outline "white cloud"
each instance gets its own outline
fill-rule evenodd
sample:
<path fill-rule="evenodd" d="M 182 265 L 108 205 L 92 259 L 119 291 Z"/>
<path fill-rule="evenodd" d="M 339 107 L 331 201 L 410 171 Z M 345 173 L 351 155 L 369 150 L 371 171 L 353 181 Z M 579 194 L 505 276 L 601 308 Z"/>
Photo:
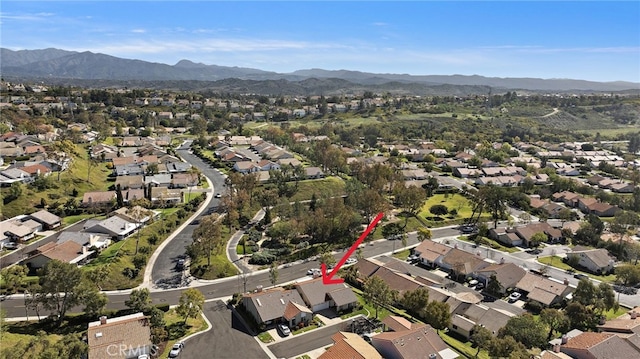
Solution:
<path fill-rule="evenodd" d="M 148 32 L 144 29 L 134 29 L 130 31 L 133 33 L 144 33 Z"/>

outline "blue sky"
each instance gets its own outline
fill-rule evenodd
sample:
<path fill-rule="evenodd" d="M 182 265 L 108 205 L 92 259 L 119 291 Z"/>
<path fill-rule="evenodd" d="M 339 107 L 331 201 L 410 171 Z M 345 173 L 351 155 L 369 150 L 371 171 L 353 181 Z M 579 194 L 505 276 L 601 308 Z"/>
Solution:
<path fill-rule="evenodd" d="M 210 64 L 256 68 L 279 72 L 291 72 L 299 69 L 318 68 L 333 70 L 344 69 L 380 73 L 406 73 L 416 75 L 444 75 L 457 74 L 508 77 L 572 78 L 600 81 L 640 81 L 640 1 L 612 2 L 579 1 L 563 2 L 548 1 L 450 2 L 421 1 L 399 2 L 376 1 L 334 2 L 288 1 L 284 2 L 154 1 L 73 1 L 2 1 L 0 8 L 0 46 L 14 50 L 53 47 L 68 50 L 98 52 L 120 57 L 172 64 L 184 59 Z"/>

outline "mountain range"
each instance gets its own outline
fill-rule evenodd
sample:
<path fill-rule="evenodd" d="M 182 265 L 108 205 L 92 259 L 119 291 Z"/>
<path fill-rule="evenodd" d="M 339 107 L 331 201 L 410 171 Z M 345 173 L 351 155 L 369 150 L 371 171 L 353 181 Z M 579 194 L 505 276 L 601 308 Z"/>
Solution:
<path fill-rule="evenodd" d="M 204 88 L 233 91 L 243 91 L 262 93 L 307 93 L 320 90 L 329 93 L 335 91 L 355 91 L 366 89 L 421 94 L 445 93 L 449 94 L 486 93 L 489 89 L 564 92 L 599 92 L 640 91 L 640 83 L 618 81 L 614 82 L 601 82 L 567 79 L 509 78 L 457 75 L 433 75 L 381 74 L 344 70 L 305 69 L 289 73 L 279 73 L 250 68 L 209 65 L 182 60 L 174 65 L 120 58 L 100 53 L 67 51 L 59 49 L 26 50 L 14 51 L 0 47 L 0 71 L 4 79 L 33 80 L 55 80 L 59 83 L 85 83 L 89 80 L 107 85 L 127 84 L 131 85 L 158 82 L 178 88 Z"/>

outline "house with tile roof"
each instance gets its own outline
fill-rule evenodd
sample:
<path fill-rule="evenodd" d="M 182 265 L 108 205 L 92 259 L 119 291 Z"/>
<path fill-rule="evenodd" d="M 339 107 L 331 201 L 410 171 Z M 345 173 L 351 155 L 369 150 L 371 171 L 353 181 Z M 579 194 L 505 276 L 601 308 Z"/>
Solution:
<path fill-rule="evenodd" d="M 410 322 L 409 320 L 403 317 L 392 315 L 390 315 L 381 320 L 384 325 L 384 331 L 396 331 L 394 332 L 405 331 L 415 329 L 425 326 L 425 324 L 421 323 Z"/>
<path fill-rule="evenodd" d="M 357 334 L 345 332 L 338 332 L 331 337 L 334 343 L 334 344 L 318 357 L 318 359 L 382 359 L 382 357 L 373 347 Z"/>
<path fill-rule="evenodd" d="M 528 272 L 525 275 L 515 286 L 519 291 L 524 293 L 526 297 L 530 300 L 536 301 L 541 304 L 546 306 L 550 306 L 563 300 L 568 294 L 572 292 L 572 288 L 567 284 L 563 283 L 541 276 Z"/>
<path fill-rule="evenodd" d="M 490 265 L 490 263 L 485 261 L 480 257 L 471 253 L 453 247 L 443 258 L 441 268 L 457 275 L 466 277 Z"/>
<path fill-rule="evenodd" d="M 111 205 L 116 198 L 116 194 L 115 191 L 97 191 L 93 192 L 84 192 L 83 197 L 81 204 L 84 207 L 98 206 L 102 206 Z"/>
<path fill-rule="evenodd" d="M 567 258 L 577 258 L 579 265 L 592 273 L 600 275 L 609 273 L 613 271 L 615 262 L 613 258 L 609 253 L 607 249 L 602 248 L 594 249 L 589 249 L 575 248 L 570 252 L 566 253 Z"/>
<path fill-rule="evenodd" d="M 298 326 L 304 327 L 310 324 L 313 317 L 313 312 L 306 306 L 289 301 L 286 306 L 284 311 L 283 318 L 289 328 L 294 328 Z"/>
<path fill-rule="evenodd" d="M 510 263 L 493 264 L 476 272 L 475 278 L 487 285 L 492 275 L 496 275 L 496 279 L 501 285 L 503 294 L 505 293 L 506 289 L 515 287 L 518 282 L 525 276 L 527 272 L 516 264 L 508 262 Z"/>
<path fill-rule="evenodd" d="M 640 357 L 640 349 L 636 344 L 637 334 L 626 339 L 614 334 L 608 333 L 603 333 L 585 332 L 577 336 L 568 339 L 560 345 L 560 351 L 575 359 L 623 359 L 636 358 Z"/>
<path fill-rule="evenodd" d="M 420 263 L 426 266 L 432 267 L 441 266 L 442 262 L 442 258 L 451 250 L 451 247 L 445 245 L 437 242 L 433 241 L 426 240 L 421 242 L 418 246 L 414 248 L 414 254 L 419 256 Z"/>
<path fill-rule="evenodd" d="M 267 290 L 259 290 L 256 292 L 244 295 L 242 299 L 242 304 L 244 308 L 254 319 L 258 325 L 268 325 L 285 321 L 284 316 L 289 302 L 293 302 L 301 306 L 305 306 L 305 303 L 297 290 L 285 290 L 282 288 L 275 288 Z M 291 311 L 288 316 L 291 318 Z"/>
<path fill-rule="evenodd" d="M 130 315 L 114 318 L 100 317 L 100 321 L 90 322 L 88 325 L 87 337 L 88 351 L 88 359 L 124 359 L 137 358 L 141 355 L 146 354 L 151 354 L 152 343 L 151 340 L 151 332 L 149 319 L 142 313 L 136 313 Z"/>
<path fill-rule="evenodd" d="M 50 242 L 37 248 L 31 256 L 24 260 L 24 262 L 30 270 L 33 270 L 42 268 L 49 262 L 53 260 L 58 260 L 65 263 L 77 264 L 87 259 L 93 252 L 86 247 L 79 244 L 73 241 L 67 241 L 62 243 Z"/>
<path fill-rule="evenodd" d="M 306 304 L 314 313 L 325 309 L 332 308 L 339 312 L 349 311 L 357 305 L 357 298 L 350 287 L 344 283 L 325 285 L 320 277 L 312 280 L 296 283 L 295 288 L 300 294 Z"/>
<path fill-rule="evenodd" d="M 454 351 L 441 339 L 433 328 L 429 325 L 410 330 L 394 332 L 386 332 L 376 335 L 371 338 L 372 344 L 379 353 L 386 359 L 411 359 L 418 358 L 441 359 L 451 359 L 458 358 L 459 354 Z"/>

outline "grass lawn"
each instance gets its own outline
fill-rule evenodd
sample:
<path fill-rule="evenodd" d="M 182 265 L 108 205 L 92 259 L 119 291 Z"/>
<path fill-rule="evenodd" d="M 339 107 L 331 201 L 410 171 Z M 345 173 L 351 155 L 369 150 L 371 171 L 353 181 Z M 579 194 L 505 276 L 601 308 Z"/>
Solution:
<path fill-rule="evenodd" d="M 624 314 L 628 312 L 627 308 L 619 307 L 618 310 L 611 310 L 604 312 L 604 316 L 605 315 L 607 320 L 611 320 L 619 317 Z"/>
<path fill-rule="evenodd" d="M 393 257 L 397 258 L 404 261 L 407 259 L 411 252 L 412 251 L 408 249 L 406 250 L 400 251 L 393 254 Z"/>
<path fill-rule="evenodd" d="M 447 344 L 464 357 L 469 358 L 474 358 L 477 351 L 477 349 L 472 347 L 471 342 L 463 342 L 451 336 L 443 331 L 439 331 L 439 335 L 443 340 Z M 477 358 L 482 359 L 490 359 L 487 351 L 481 350 L 477 357 Z"/>
<path fill-rule="evenodd" d="M 556 256 L 547 256 L 538 258 L 538 262 L 552 266 L 566 271 L 568 270 L 573 268 L 567 264 L 563 262 L 561 258 Z M 581 273 L 586 275 L 590 277 L 604 282 L 613 283 L 616 279 L 615 274 L 606 275 L 606 276 L 597 275 L 577 270 L 574 269 L 576 273 Z"/>
<path fill-rule="evenodd" d="M 236 248 L 236 252 L 238 255 L 242 255 L 244 254 L 248 255 L 253 253 L 251 247 L 252 246 L 246 246 L 246 252 L 243 253 L 243 246 L 242 244 L 238 244 Z"/>
<path fill-rule="evenodd" d="M 300 181 L 298 191 L 290 198 L 290 202 L 310 200 L 315 192 L 317 198 L 328 197 L 341 196 L 345 194 L 345 183 L 340 177 L 328 177 L 327 178 L 315 180 L 308 180 Z"/>
<path fill-rule="evenodd" d="M 316 324 L 312 324 L 297 330 L 291 332 L 292 335 L 296 335 L 318 328 L 318 325 Z"/>
<path fill-rule="evenodd" d="M 364 309 L 370 313 L 370 317 L 376 317 L 376 312 L 375 308 L 371 305 L 367 303 L 363 297 L 363 292 L 356 288 L 352 288 L 358 300 L 358 302 L 362 307 Z M 391 312 L 385 308 L 381 307 L 378 310 L 378 319 L 381 320 L 385 318 L 391 314 Z M 367 314 L 365 313 L 356 313 L 359 314 Z"/>
<path fill-rule="evenodd" d="M 159 357 L 166 357 L 174 344 L 186 336 L 208 329 L 208 325 L 202 314 L 199 315 L 195 318 L 189 318 L 185 323 L 183 319 L 176 314 L 175 309 L 173 309 L 166 312 L 164 318 L 166 323 L 167 331 L 169 335 L 169 340 L 161 356 Z"/>
<path fill-rule="evenodd" d="M 269 343 L 274 341 L 273 337 L 271 336 L 269 332 L 266 331 L 259 334 L 258 333 L 258 338 L 264 343 Z"/>
<path fill-rule="evenodd" d="M 71 225 L 80 221 L 86 219 L 94 217 L 94 215 L 90 214 L 80 214 L 78 215 L 73 215 L 67 216 L 62 219 L 63 227 Z"/>
<path fill-rule="evenodd" d="M 418 214 L 421 218 L 424 218 L 434 216 L 428 211 L 432 206 L 440 204 L 446 206 L 449 211 L 453 209 L 457 210 L 457 214 L 456 218 L 469 218 L 473 212 L 471 202 L 464 196 L 456 193 L 445 196 L 445 194 L 436 194 L 429 198 L 427 200 Z"/>
<path fill-rule="evenodd" d="M 494 240 L 483 236 L 482 241 L 482 245 L 488 246 L 494 249 L 496 249 L 504 252 L 513 253 L 520 252 L 519 248 L 513 247 L 509 247 L 505 246 Z M 469 238 L 469 236 L 464 235 L 466 236 L 459 236 L 458 239 L 464 241 L 472 243 L 476 243 Z"/>
<path fill-rule="evenodd" d="M 197 258 L 196 260 L 192 260 L 190 267 L 191 274 L 195 277 L 203 279 L 211 279 L 222 278 L 232 276 L 238 273 L 236 268 L 229 261 L 223 249 L 220 253 L 211 256 L 211 266 L 207 269 L 207 259 L 204 257 Z M 223 225 L 221 228 L 221 232 L 222 238 L 225 238 L 225 243 L 228 241 L 231 235 L 231 233 L 236 231 L 232 227 L 232 232 L 229 231 L 229 227 Z"/>

